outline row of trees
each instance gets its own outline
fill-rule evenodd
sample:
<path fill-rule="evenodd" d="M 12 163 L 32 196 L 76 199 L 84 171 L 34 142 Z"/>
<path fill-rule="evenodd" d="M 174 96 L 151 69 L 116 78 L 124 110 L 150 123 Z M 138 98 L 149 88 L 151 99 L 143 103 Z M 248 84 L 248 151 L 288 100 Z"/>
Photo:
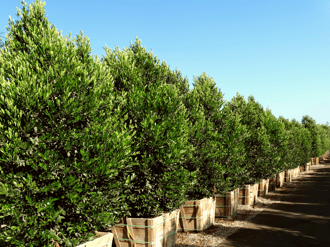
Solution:
<path fill-rule="evenodd" d="M 157 58 L 143 48 L 137 38 L 135 44 L 121 52 L 117 46 L 115 52 L 106 47 L 106 57 L 92 57 L 89 42 L 81 33 L 71 41 L 58 33 L 44 15 L 44 3 L 38 0 L 27 11 L 25 1 L 21 18 L 15 25 L 11 19 L 5 46 L 0 51 L 0 134 L 0 203 L 0 214 L 4 223 L 13 227 L 0 230 L 0 240 L 18 247 L 33 244 L 37 246 L 52 246 L 52 238 L 62 246 L 74 246 L 80 244 L 83 239 L 92 238 L 95 231 L 114 225 L 123 217 L 153 217 L 178 208 L 188 200 L 197 200 L 234 189 L 244 184 L 255 183 L 264 178 L 273 177 L 281 171 L 306 164 L 313 157 L 318 157 L 330 148 L 330 126 L 317 125 L 311 117 L 304 115 L 302 123 L 274 117 L 269 109 L 265 110 L 251 95 L 247 101 L 238 93 L 230 102 L 223 100 L 223 95 L 213 80 L 204 73 L 194 79 L 194 88 L 190 91 L 187 76 L 183 79 L 180 70 L 171 71 L 164 61 L 160 65 Z"/>

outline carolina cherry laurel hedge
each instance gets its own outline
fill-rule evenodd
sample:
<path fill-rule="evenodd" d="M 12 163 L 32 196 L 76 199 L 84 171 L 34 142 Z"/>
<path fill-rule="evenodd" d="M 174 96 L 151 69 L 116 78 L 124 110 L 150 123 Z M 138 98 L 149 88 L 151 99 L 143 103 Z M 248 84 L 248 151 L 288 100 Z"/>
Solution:
<path fill-rule="evenodd" d="M 11 246 L 54 246 L 53 238 L 60 246 L 77 246 L 87 239 L 92 240 L 95 232 L 115 225 L 123 217 L 139 217 L 146 218 L 160 215 L 164 211 L 171 211 L 178 208 L 188 200 L 199 200 L 217 193 L 224 193 L 245 184 L 254 184 L 264 178 L 274 177 L 280 172 L 308 163 L 311 157 L 318 157 L 330 149 L 330 126 L 317 124 L 310 116 L 304 116 L 301 123 L 281 117 L 275 118 L 269 109 L 265 110 L 251 95 L 247 101 L 238 93 L 230 102 L 223 100 L 223 93 L 216 87 L 216 83 L 204 73 L 194 79 L 194 88 L 190 91 L 187 76 L 183 79 L 180 71 L 171 71 L 165 62 L 160 63 L 152 53 L 147 53 L 138 40 L 124 51 L 105 49 L 107 56 L 92 58 L 89 40 L 80 33 L 76 39 L 64 38 L 45 16 L 44 3 L 37 0 L 27 9 L 23 0 L 23 15 L 18 11 L 22 19 L 14 24 L 10 17 L 10 27 L 5 45 L 0 54 L 0 222 L 10 227 L 0 228 L 0 245 Z"/>

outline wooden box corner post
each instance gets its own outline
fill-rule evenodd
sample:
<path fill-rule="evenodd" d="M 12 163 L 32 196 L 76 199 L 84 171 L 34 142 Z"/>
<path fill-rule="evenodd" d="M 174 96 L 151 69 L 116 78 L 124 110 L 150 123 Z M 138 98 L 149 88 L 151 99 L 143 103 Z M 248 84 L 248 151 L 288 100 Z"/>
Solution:
<path fill-rule="evenodd" d="M 285 173 L 284 182 L 292 182 L 292 169 L 288 169 L 290 170 L 286 170 Z"/>
<path fill-rule="evenodd" d="M 283 187 L 284 181 L 284 177 L 285 173 L 284 171 L 276 175 L 276 187 L 281 188 L 279 187 Z"/>
<path fill-rule="evenodd" d="M 274 191 L 276 187 L 276 178 L 269 178 L 269 184 L 268 191 Z"/>
<path fill-rule="evenodd" d="M 258 191 L 258 197 L 262 197 L 268 194 L 269 184 L 269 179 L 262 179 L 262 180 L 258 185 L 259 190 Z"/>

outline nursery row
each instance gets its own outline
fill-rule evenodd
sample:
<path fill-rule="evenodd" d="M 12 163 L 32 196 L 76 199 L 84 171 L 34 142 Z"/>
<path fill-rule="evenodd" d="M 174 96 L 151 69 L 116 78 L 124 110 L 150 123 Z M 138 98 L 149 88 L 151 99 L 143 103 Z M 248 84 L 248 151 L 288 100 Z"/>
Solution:
<path fill-rule="evenodd" d="M 309 115 L 303 116 L 301 122 L 274 116 L 269 109 L 265 110 L 251 95 L 247 101 L 239 93 L 229 101 L 224 100 L 224 95 L 211 77 L 203 73 L 194 80 L 194 88 L 190 90 L 187 77 L 183 78 L 179 70 L 172 71 L 164 61 L 160 64 L 152 52 L 148 53 L 139 40 L 123 51 L 117 48 L 113 52 L 106 47 L 106 55 L 100 60 L 92 55 L 89 40 L 80 33 L 73 41 L 63 37 L 46 18 L 42 2 L 38 0 L 29 7 L 23 9 L 24 18 L 16 23 L 10 20 L 8 33 L 11 37 L 0 51 L 0 218 L 2 224 L 10 227 L 0 228 L 0 243 L 11 246 L 43 246 L 52 247 L 54 241 L 62 247 L 71 247 L 94 239 L 96 231 L 101 232 L 120 223 L 122 219 L 140 219 L 140 221 L 128 222 L 124 230 L 135 238 L 138 231 L 133 225 L 149 226 L 141 229 L 154 239 L 136 237 L 139 241 L 156 242 L 160 231 L 152 229 L 169 225 L 170 232 L 186 228 L 203 229 L 207 224 L 200 219 L 193 228 L 188 217 L 205 217 L 202 210 L 209 210 L 206 205 L 219 205 L 214 210 L 214 215 L 230 214 L 234 208 L 222 207 L 225 202 L 239 199 L 242 203 L 251 200 L 251 193 L 257 193 L 255 184 L 266 183 L 263 179 L 276 178 L 278 174 L 304 165 L 313 157 L 318 157 L 330 148 L 330 126 L 317 124 Z M 181 225 L 170 225 L 180 208 Z M 190 216 L 190 205 L 200 209 L 197 216 Z M 164 212 L 171 212 L 164 221 L 158 218 Z M 119 229 L 114 238 L 122 238 Z M 228 193 L 234 193 L 232 198 L 223 197 Z M 202 200 L 198 205 L 188 203 Z M 214 202 L 207 201 L 217 195 Z"/>
<path fill-rule="evenodd" d="M 179 208 L 170 212 L 163 212 L 161 216 L 149 218 L 123 218 L 120 223 L 115 225 L 110 232 L 95 232 L 96 239 L 77 246 L 80 247 L 112 247 L 114 241 L 116 247 L 129 247 L 134 246 L 138 243 L 144 245 L 171 247 L 175 245 L 177 236 L 177 232 L 201 232 L 212 226 L 215 221 L 215 217 L 228 217 L 234 215 L 237 211 L 237 205 L 255 205 L 260 197 L 266 196 L 268 192 L 281 187 L 286 183 L 290 182 L 301 173 L 309 172 L 312 165 L 318 165 L 320 160 L 325 156 L 330 159 L 329 151 L 324 155 L 311 159 L 311 161 L 304 166 L 299 166 L 294 169 L 284 171 L 276 175 L 276 178 L 270 178 L 264 179 L 258 183 L 246 185 L 224 194 L 216 194 L 209 198 L 204 198 L 200 200 L 187 201 Z"/>

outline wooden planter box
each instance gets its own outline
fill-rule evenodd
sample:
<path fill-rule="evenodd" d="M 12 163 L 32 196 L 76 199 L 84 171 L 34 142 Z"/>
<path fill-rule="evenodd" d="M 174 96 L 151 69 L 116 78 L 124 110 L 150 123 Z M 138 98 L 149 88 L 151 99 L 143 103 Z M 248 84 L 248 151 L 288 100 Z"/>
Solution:
<path fill-rule="evenodd" d="M 228 192 L 225 194 L 218 194 L 214 196 L 216 196 L 216 200 L 215 217 L 229 217 L 236 213 L 237 212 L 239 197 L 239 188 L 237 188 L 233 191 Z"/>
<path fill-rule="evenodd" d="M 318 162 L 320 161 L 318 156 L 317 158 L 316 156 L 316 165 L 317 165 L 321 164 Z"/>
<path fill-rule="evenodd" d="M 316 165 L 316 158 L 311 158 L 311 163 L 312 167 L 314 165 Z"/>
<path fill-rule="evenodd" d="M 76 247 L 112 247 L 113 238 L 113 234 L 109 232 L 96 232 L 96 236 L 95 240 L 87 242 Z"/>
<path fill-rule="evenodd" d="M 269 183 L 269 179 L 263 179 L 258 185 L 258 197 L 262 197 L 268 194 Z"/>
<path fill-rule="evenodd" d="M 292 179 L 296 178 L 297 176 L 297 169 L 295 168 L 293 169 L 292 170 Z"/>
<path fill-rule="evenodd" d="M 244 187 L 239 188 L 239 205 L 254 205 L 257 203 L 258 193 L 258 183 L 256 184 L 251 184 L 242 186 Z"/>
<path fill-rule="evenodd" d="M 268 191 L 274 191 L 276 187 L 276 178 L 269 178 L 269 184 Z"/>
<path fill-rule="evenodd" d="M 178 232 L 189 232 L 193 231 L 200 232 L 208 228 L 213 225 L 215 221 L 215 217 L 216 201 L 214 197 L 206 198 L 199 200 L 186 201 L 184 205 L 180 207 L 180 211 L 179 224 Z"/>
<path fill-rule="evenodd" d="M 284 182 L 292 182 L 292 169 L 288 169 L 290 170 L 286 170 L 285 173 Z"/>
<path fill-rule="evenodd" d="M 283 186 L 284 182 L 284 177 L 285 173 L 284 171 L 276 175 L 276 187 L 280 188 L 281 187 Z"/>
<path fill-rule="evenodd" d="M 118 247 L 149 246 L 154 246 L 171 247 L 175 245 L 177 236 L 177 232 L 179 221 L 180 210 L 178 209 L 171 212 L 163 212 L 162 215 L 149 218 L 122 218 L 120 222 L 110 229 L 114 236 L 115 245 Z"/>

